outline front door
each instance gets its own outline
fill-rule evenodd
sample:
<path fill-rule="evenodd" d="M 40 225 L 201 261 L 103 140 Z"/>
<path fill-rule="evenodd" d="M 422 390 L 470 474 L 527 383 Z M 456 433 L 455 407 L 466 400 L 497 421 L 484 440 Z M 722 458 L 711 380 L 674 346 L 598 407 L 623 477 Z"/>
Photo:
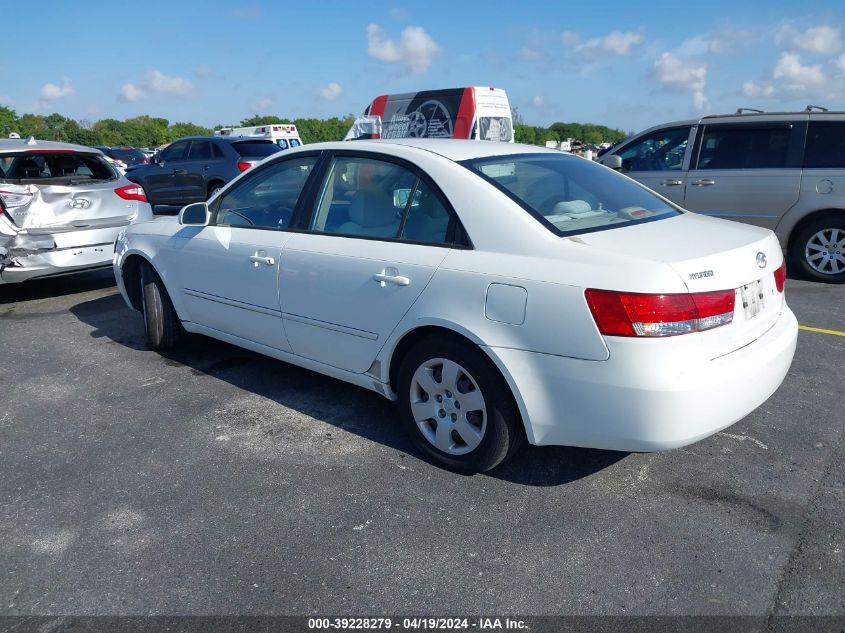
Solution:
<path fill-rule="evenodd" d="M 343 155 L 334 157 L 327 170 L 309 222 L 308 232 L 294 234 L 284 247 L 280 277 L 280 297 L 285 326 L 294 353 L 332 366 L 359 373 L 367 371 L 387 338 L 423 291 L 448 252 L 448 237 L 454 220 L 444 201 L 429 182 L 409 166 L 362 156 Z"/>
<path fill-rule="evenodd" d="M 282 250 L 293 234 L 288 231 L 300 195 L 317 161 L 316 154 L 268 164 L 221 195 L 214 205 L 211 225 L 204 227 L 184 227 L 173 239 L 164 256 L 166 269 L 172 271 L 177 291 L 182 293 L 183 318 L 214 330 L 284 351 L 290 351 L 281 317 L 278 290 L 278 280 Z"/>
<path fill-rule="evenodd" d="M 801 149 L 804 125 L 798 122 L 785 121 L 781 123 L 739 123 L 707 125 L 703 131 L 697 157 L 689 172 L 684 205 L 688 210 L 774 229 L 778 221 L 798 200 L 801 181 Z"/>
<path fill-rule="evenodd" d="M 147 173 L 142 184 L 152 204 L 160 204 L 169 205 L 178 204 L 179 200 L 176 190 L 176 182 L 175 165 L 180 165 L 187 151 L 189 140 L 174 142 L 159 153 L 156 163 L 144 168 Z"/>
<path fill-rule="evenodd" d="M 613 153 L 619 155 L 622 160 L 621 172 L 641 183 L 680 206 L 683 206 L 687 179 L 688 157 L 694 131 L 691 125 L 661 129 L 634 140 Z"/>

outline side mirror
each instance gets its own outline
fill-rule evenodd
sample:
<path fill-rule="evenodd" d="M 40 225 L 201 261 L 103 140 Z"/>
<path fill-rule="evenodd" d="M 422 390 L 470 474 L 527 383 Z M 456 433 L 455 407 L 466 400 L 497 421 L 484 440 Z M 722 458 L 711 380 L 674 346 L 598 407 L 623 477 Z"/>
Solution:
<path fill-rule="evenodd" d="M 201 202 L 188 205 L 182 208 L 177 219 L 181 225 L 188 226 L 206 226 L 209 221 L 209 210 L 206 202 Z"/>
<path fill-rule="evenodd" d="M 603 165 L 615 170 L 621 170 L 623 165 L 622 157 L 617 154 L 609 154 L 611 155 L 606 155 L 601 158 L 600 161 Z"/>

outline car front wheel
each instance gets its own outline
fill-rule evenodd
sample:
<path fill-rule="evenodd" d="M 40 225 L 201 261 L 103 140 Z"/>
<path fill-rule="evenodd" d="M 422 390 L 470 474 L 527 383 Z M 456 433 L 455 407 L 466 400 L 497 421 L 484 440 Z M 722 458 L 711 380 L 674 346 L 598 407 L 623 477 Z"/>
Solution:
<path fill-rule="evenodd" d="M 838 284 L 845 283 L 845 217 L 830 217 L 812 223 L 802 229 L 795 239 L 793 253 L 798 265 L 805 274 L 814 279 Z"/>
<path fill-rule="evenodd" d="M 470 473 L 490 470 L 510 458 L 522 445 L 524 437 L 521 417 L 508 385 L 495 366 L 478 347 L 456 339 L 438 336 L 422 340 L 407 353 L 399 368 L 398 381 L 400 414 L 404 424 L 418 448 L 438 463 L 456 471 Z"/>
<path fill-rule="evenodd" d="M 162 281 L 150 264 L 146 263 L 141 265 L 142 309 L 144 319 L 145 339 L 148 348 L 152 350 L 166 349 L 174 346 L 182 331 L 181 323 L 175 311 Z"/>

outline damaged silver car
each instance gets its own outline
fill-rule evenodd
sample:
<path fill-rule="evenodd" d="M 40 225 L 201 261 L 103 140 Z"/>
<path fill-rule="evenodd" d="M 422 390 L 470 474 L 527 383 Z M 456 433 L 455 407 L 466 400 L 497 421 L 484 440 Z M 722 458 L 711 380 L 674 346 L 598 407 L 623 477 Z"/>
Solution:
<path fill-rule="evenodd" d="M 152 211 L 142 187 L 128 180 L 109 164 L 99 150 L 72 144 L 30 140 L 0 140 L 0 284 L 18 282 L 37 277 L 60 275 L 111 266 L 117 234 L 132 222 L 152 219 Z"/>

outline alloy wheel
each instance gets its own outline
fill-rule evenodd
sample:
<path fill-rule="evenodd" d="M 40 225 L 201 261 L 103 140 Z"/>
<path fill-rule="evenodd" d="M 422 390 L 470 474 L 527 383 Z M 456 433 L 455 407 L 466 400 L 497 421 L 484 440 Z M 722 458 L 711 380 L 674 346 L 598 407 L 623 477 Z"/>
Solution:
<path fill-rule="evenodd" d="M 814 271 L 827 275 L 837 275 L 845 272 L 845 231 L 837 228 L 825 228 L 812 235 L 806 244 L 804 255 L 806 261 Z"/>

